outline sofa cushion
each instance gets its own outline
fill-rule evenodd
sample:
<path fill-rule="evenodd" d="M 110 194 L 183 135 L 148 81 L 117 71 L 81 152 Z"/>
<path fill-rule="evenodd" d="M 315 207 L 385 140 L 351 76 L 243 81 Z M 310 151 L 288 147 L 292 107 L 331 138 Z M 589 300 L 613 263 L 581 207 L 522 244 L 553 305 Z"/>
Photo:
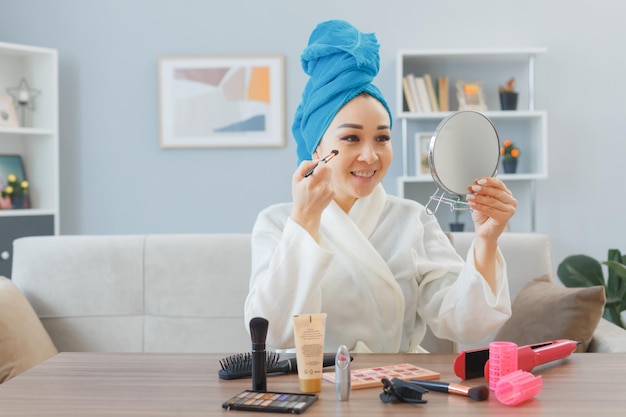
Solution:
<path fill-rule="evenodd" d="M 520 345 L 534 344 L 550 340 L 563 339 L 577 340 L 583 343 L 576 351 L 586 351 L 603 312 L 606 299 L 604 287 L 600 286 L 581 288 L 568 288 L 558 285 L 552 281 L 548 275 L 543 275 L 528 282 L 522 289 L 512 304 L 512 313 L 511 317 L 496 334 L 495 340 L 510 341 Z"/>
<path fill-rule="evenodd" d="M 251 250 L 249 234 L 190 234 L 148 235 L 145 242 L 145 333 L 144 352 L 211 352 L 245 351 L 250 349 L 250 339 L 244 324 L 243 309 L 249 286 Z"/>
<path fill-rule="evenodd" d="M 10 279 L 0 276 L 0 383 L 5 381 L 29 369 L 39 363 L 58 353 L 56 348 L 38 318 L 31 305 Z"/>
<path fill-rule="evenodd" d="M 13 242 L 14 252 L 12 270 L 12 280 L 27 298 L 59 351 L 141 352 L 143 348 L 144 268 L 144 250 L 145 238 L 141 235 L 65 235 L 61 236 L 32 236 L 19 238 Z"/>
<path fill-rule="evenodd" d="M 626 339 L 624 336 L 625 332 L 623 328 L 606 319 L 601 318 L 589 345 L 588 352 L 605 353 L 609 353 L 626 352 Z"/>

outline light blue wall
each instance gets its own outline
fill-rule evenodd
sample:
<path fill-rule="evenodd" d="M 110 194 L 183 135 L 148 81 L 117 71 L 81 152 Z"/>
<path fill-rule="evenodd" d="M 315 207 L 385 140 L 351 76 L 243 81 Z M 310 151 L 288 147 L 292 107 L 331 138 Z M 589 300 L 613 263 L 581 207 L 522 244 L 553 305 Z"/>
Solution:
<path fill-rule="evenodd" d="M 626 107 L 622 93 L 626 62 L 622 47 L 626 34 L 622 19 L 626 9 L 619 0 L 600 0 L 584 2 L 531 0 L 430 0 L 400 1 L 356 0 L 352 1 L 318 0 L 311 2 L 288 0 L 179 0 L 175 1 L 135 0 L 0 0 L 0 41 L 58 48 L 60 61 L 61 199 L 61 233 L 70 234 L 213 232 L 248 232 L 258 211 L 271 203 L 289 200 L 291 176 L 296 163 L 295 148 L 289 133 L 287 147 L 275 149 L 221 149 L 163 150 L 158 147 L 157 58 L 162 55 L 280 54 L 286 55 L 286 113 L 288 130 L 305 80 L 298 58 L 315 23 L 330 18 L 346 18 L 363 30 L 377 32 L 381 46 L 382 69 L 377 83 L 391 103 L 395 103 L 395 60 L 398 49 L 443 48 L 548 47 L 538 75 L 538 108 L 545 108 L 549 115 L 549 179 L 537 183 L 537 230 L 552 236 L 555 262 L 572 253 L 587 253 L 604 259 L 609 246 L 626 250 L 623 193 Z M 401 172 L 400 131 L 394 128 L 396 159 L 384 185 L 390 193 L 397 193 L 395 177 Z M 528 201 L 521 201 L 520 215 L 523 220 Z"/>

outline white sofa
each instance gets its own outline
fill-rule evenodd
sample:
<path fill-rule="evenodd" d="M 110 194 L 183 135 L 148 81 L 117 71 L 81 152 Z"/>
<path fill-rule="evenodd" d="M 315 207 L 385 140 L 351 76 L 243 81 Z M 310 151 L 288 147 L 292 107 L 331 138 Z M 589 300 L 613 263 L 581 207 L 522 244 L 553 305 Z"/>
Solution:
<path fill-rule="evenodd" d="M 243 305 L 248 289 L 250 265 L 250 236 L 246 234 L 156 234 L 152 235 L 67 236 L 26 237 L 15 240 L 12 279 L 30 302 L 59 351 L 164 352 L 246 352 L 251 348 L 243 317 Z M 513 299 L 527 281 L 545 273 L 554 275 L 549 240 L 546 235 L 507 233 L 500 238 L 500 246 L 508 263 L 511 293 Z M 589 349 L 596 351 L 626 351 L 626 331 L 602 319 Z M 429 334 L 423 346 L 431 351 L 452 351 L 455 347 L 448 341 L 441 341 Z M 452 238 L 458 252 L 465 255 L 472 238 L 471 233 L 453 233 Z"/>

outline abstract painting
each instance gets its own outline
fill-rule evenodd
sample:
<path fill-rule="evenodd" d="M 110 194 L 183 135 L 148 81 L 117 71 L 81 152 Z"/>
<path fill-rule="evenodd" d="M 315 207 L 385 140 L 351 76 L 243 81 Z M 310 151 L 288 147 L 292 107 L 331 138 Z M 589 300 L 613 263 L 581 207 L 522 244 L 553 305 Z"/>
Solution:
<path fill-rule="evenodd" d="M 159 57 L 159 101 L 160 147 L 165 148 L 230 147 L 252 147 L 285 146 L 284 89 L 284 57 L 279 55 L 265 56 Z"/>

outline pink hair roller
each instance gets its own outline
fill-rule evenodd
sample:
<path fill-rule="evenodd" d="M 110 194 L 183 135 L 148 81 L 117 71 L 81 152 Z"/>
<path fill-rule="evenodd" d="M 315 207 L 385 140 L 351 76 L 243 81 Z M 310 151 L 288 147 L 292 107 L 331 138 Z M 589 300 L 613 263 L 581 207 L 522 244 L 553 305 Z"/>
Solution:
<path fill-rule="evenodd" d="M 497 399 L 502 403 L 508 406 L 515 406 L 536 396 L 542 390 L 542 380 L 541 376 L 536 377 L 528 371 L 517 370 L 500 378 L 495 391 Z"/>
<path fill-rule="evenodd" d="M 489 387 L 491 390 L 495 390 L 498 382 L 502 377 L 517 370 L 518 352 L 518 347 L 514 342 L 494 341 L 489 344 Z"/>

